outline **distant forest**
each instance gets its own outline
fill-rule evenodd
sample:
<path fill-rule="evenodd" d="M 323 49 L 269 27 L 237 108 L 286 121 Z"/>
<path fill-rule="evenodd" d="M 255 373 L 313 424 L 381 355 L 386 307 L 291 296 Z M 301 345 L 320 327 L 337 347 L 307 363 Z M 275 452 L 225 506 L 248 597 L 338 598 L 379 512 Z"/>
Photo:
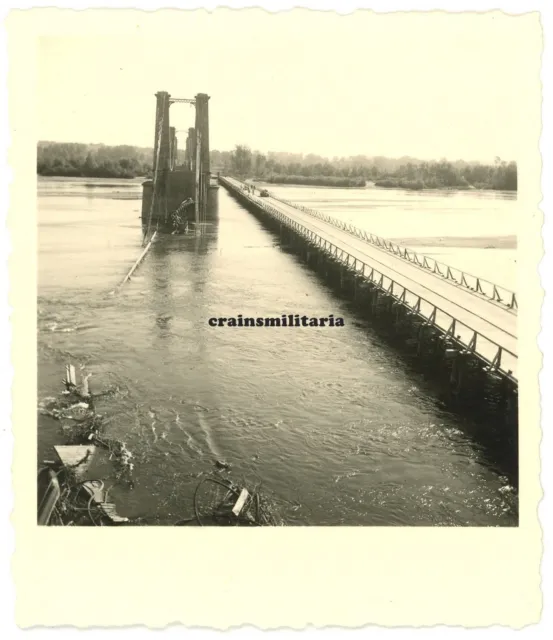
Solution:
<path fill-rule="evenodd" d="M 123 178 L 133 178 L 139 176 L 144 176 L 152 170 L 152 149 L 129 146 L 109 146 L 97 144 L 64 143 L 50 142 L 39 142 L 37 152 L 37 171 L 39 175 L 48 176 Z"/>
<path fill-rule="evenodd" d="M 355 156 L 330 159 L 311 154 L 294 154 L 283 152 L 270 152 L 266 154 L 250 150 L 247 146 L 237 145 L 233 151 L 211 151 L 212 170 L 230 173 L 242 178 L 249 178 L 272 183 L 340 187 L 364 187 L 368 181 L 378 187 L 412 189 L 475 189 L 517 190 L 517 163 L 502 161 L 499 157 L 491 165 L 462 161 L 424 161 L 409 157 L 394 159 L 381 156 Z M 37 171 L 40 176 L 123 178 L 145 177 L 151 175 L 153 149 L 125 145 L 121 146 L 110 146 L 98 144 L 39 142 L 37 153 Z M 183 151 L 179 150 L 179 162 L 183 162 Z"/>
<path fill-rule="evenodd" d="M 270 183 L 349 187 L 363 187 L 368 181 L 378 187 L 410 189 L 474 189 L 517 190 L 517 166 L 515 162 L 506 162 L 497 157 L 491 165 L 459 160 L 454 162 L 445 160 L 427 161 L 409 157 L 394 159 L 381 156 L 370 157 L 362 155 L 330 159 L 311 154 L 310 155 L 270 152 L 266 155 L 257 151 L 251 151 L 246 145 L 237 145 L 232 152 L 212 152 L 212 165 L 241 177 L 262 180 Z"/>

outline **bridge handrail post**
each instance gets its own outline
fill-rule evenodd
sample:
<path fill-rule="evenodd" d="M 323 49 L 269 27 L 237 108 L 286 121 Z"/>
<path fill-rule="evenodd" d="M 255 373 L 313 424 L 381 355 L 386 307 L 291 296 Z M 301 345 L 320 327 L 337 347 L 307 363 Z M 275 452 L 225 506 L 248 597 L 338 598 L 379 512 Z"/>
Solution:
<path fill-rule="evenodd" d="M 501 346 L 498 346 L 498 350 L 494 359 L 492 362 L 491 367 L 494 369 L 499 369 L 501 365 L 502 353 L 503 350 Z"/>

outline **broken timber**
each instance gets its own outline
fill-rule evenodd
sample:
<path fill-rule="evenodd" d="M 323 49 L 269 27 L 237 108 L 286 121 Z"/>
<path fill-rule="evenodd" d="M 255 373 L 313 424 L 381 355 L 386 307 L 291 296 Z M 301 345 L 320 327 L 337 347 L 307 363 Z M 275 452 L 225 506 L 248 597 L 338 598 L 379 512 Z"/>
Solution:
<path fill-rule="evenodd" d="M 109 522 L 115 524 L 128 522 L 128 518 L 121 516 L 117 513 L 115 504 L 108 502 L 102 478 L 114 477 L 113 448 L 99 439 L 92 423 L 90 434 L 80 436 L 86 443 L 75 445 L 57 445 L 53 447 L 57 459 L 44 462 L 45 466 L 38 471 L 37 524 L 42 525 L 50 525 L 53 514 L 57 516 L 58 524 L 74 524 L 75 513 L 82 520 L 82 512 L 87 513 L 91 523 L 98 526 Z M 89 396 L 88 381 L 90 374 L 83 377 L 83 391 L 77 389 L 77 378 L 74 365 L 66 364 L 63 395 Z M 82 407 L 88 409 L 89 404 L 82 402 L 71 404 L 71 400 L 64 399 L 64 408 L 47 414 L 59 418 L 60 414 L 74 421 L 74 417 L 64 414 L 63 410 L 70 410 Z M 82 503 L 82 491 L 88 495 L 88 503 Z M 118 452 L 130 454 L 123 443 Z M 88 411 L 94 419 L 99 417 L 93 409 Z M 100 516 L 99 520 L 93 516 L 92 506 Z"/>
<path fill-rule="evenodd" d="M 65 384 L 67 385 L 71 385 L 75 387 L 77 386 L 76 380 L 75 367 L 72 365 L 68 364 L 67 366 L 66 364 L 66 373 Z"/>
<path fill-rule="evenodd" d="M 67 469 L 71 469 L 78 480 L 84 481 L 91 466 L 92 461 L 97 451 L 96 445 L 66 445 L 62 446 L 58 445 L 54 449 L 62 466 Z"/>
<path fill-rule="evenodd" d="M 123 285 L 131 279 L 131 277 L 144 258 L 151 247 L 154 241 L 157 234 L 157 229 L 152 235 L 150 240 L 142 252 L 129 271 L 118 285 L 116 288 L 116 290 L 120 289 Z"/>
<path fill-rule="evenodd" d="M 247 489 L 243 488 L 232 510 L 232 512 L 235 516 L 239 516 L 249 496 L 249 493 Z"/>

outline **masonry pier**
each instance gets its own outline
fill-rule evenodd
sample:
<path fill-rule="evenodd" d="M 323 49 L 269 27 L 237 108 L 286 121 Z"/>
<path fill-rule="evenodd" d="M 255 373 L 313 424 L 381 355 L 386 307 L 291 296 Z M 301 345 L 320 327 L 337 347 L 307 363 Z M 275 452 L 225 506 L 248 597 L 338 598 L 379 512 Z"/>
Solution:
<path fill-rule="evenodd" d="M 207 224 L 212 223 L 217 206 L 217 186 L 211 179 L 210 168 L 208 95 L 201 93 L 190 99 L 174 98 L 166 91 L 161 91 L 156 94 L 156 106 L 153 161 L 153 177 L 143 183 L 142 211 L 141 217 L 146 236 L 150 237 L 154 230 L 162 232 L 172 232 L 176 230 L 192 229 L 198 232 Z M 170 106 L 176 103 L 186 103 L 195 106 L 195 127 L 188 129 L 183 162 L 179 164 L 177 135 L 175 127 L 170 127 Z"/>

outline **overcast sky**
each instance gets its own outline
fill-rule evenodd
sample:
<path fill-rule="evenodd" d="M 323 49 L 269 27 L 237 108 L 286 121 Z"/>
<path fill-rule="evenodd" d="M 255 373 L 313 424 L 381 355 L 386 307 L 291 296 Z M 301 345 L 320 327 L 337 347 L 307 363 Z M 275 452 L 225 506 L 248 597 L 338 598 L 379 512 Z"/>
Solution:
<path fill-rule="evenodd" d="M 212 149 L 231 149 L 239 142 L 263 151 L 285 151 L 343 156 L 356 154 L 493 161 L 495 156 L 516 160 L 521 116 L 516 104 L 528 81 L 528 54 L 520 36 L 519 19 L 488 14 L 471 16 L 435 14 L 405 14 L 375 15 L 367 12 L 346 16 L 307 11 L 277 14 L 228 10 L 211 14 L 199 12 L 181 14 L 180 37 L 174 29 L 165 33 L 137 29 L 138 37 L 42 38 L 39 49 L 38 106 L 38 137 L 43 140 L 153 146 L 154 135 L 155 91 L 167 90 L 175 97 L 193 97 L 198 91 L 210 94 L 210 140 Z M 183 130 L 193 125 L 194 111 L 188 104 L 171 106 L 171 125 Z M 185 133 L 178 135 L 184 145 Z"/>

